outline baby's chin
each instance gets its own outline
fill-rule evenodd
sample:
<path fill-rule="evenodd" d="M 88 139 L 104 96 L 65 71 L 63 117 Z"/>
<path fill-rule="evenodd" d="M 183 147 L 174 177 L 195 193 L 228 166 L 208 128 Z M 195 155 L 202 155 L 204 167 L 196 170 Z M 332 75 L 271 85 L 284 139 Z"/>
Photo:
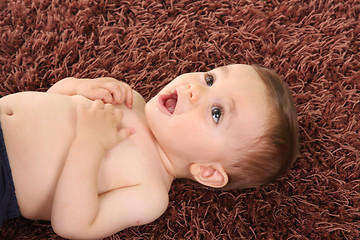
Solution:
<path fill-rule="evenodd" d="M 145 116 L 148 120 L 149 115 L 151 115 L 151 113 L 155 111 L 156 106 L 155 104 L 155 100 L 157 96 L 157 95 L 155 96 L 148 101 L 146 102 L 144 110 L 145 114 Z"/>
<path fill-rule="evenodd" d="M 155 99 L 158 95 L 159 94 L 156 95 L 148 100 L 145 105 L 145 111 L 146 109 L 146 108 L 150 108 L 151 106 L 151 104 L 152 106 Z"/>

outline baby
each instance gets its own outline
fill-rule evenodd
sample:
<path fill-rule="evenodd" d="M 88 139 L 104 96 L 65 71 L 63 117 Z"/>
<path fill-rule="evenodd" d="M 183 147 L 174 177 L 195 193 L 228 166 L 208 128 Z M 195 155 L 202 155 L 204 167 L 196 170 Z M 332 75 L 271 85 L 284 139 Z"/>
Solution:
<path fill-rule="evenodd" d="M 54 231 L 65 238 L 102 238 L 132 226 L 146 224 L 160 217 L 168 206 L 168 194 L 172 181 L 176 178 L 186 178 L 212 188 L 229 189 L 255 187 L 281 176 L 287 171 L 296 157 L 298 145 L 297 119 L 289 90 L 273 71 L 259 66 L 236 64 L 217 68 L 209 72 L 186 73 L 177 77 L 148 102 L 126 84 L 111 78 L 87 79 L 66 78 L 53 85 L 47 93 L 35 92 L 23 92 L 9 95 L 0 99 L 1 144 L 1 205 L 0 222 L 20 215 L 30 219 L 51 220 Z"/>

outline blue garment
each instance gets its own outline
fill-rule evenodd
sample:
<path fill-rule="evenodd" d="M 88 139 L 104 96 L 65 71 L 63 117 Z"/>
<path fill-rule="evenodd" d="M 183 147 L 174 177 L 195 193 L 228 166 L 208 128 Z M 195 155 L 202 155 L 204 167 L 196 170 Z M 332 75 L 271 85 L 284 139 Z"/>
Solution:
<path fill-rule="evenodd" d="M 2 129 L 0 123 L 0 227 L 4 220 L 15 218 L 20 216 L 20 211 L 18 206 L 17 199 L 15 193 L 15 189 L 12 176 L 4 140 Z"/>

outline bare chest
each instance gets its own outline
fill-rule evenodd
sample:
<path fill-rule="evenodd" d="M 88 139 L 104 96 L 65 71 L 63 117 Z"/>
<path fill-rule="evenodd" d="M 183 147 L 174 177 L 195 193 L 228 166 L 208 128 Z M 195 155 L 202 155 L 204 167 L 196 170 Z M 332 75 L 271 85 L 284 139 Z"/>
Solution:
<path fill-rule="evenodd" d="M 141 129 L 145 126 L 139 125 L 136 127 L 136 133 L 118 144 L 105 155 L 100 166 L 98 174 L 98 193 L 101 194 L 118 188 L 129 187 L 146 183 L 150 181 L 158 181 L 159 185 L 163 180 L 163 174 L 164 170 L 153 140 L 151 135 L 147 133 L 147 129 Z"/>

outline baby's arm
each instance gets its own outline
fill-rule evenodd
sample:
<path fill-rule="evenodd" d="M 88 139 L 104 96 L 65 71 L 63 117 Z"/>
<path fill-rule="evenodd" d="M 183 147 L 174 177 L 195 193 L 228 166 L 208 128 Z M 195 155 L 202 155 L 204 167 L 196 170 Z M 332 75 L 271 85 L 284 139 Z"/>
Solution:
<path fill-rule="evenodd" d="M 79 79 L 70 77 L 61 80 L 53 85 L 47 92 L 71 96 L 74 95 L 81 95 L 91 100 L 99 99 L 106 103 L 118 104 L 125 103 L 130 108 L 132 107 L 133 93 L 131 87 L 127 84 L 123 82 L 117 80 L 113 78 L 105 77 L 93 79 Z"/>
<path fill-rule="evenodd" d="M 129 136 L 134 130 L 127 128 L 118 129 L 122 118 L 122 112 L 114 107 L 110 104 L 105 104 L 99 100 L 95 100 L 87 110 L 85 106 L 79 106 L 77 116 L 77 125 L 75 138 L 71 146 L 61 175 L 58 183 L 54 199 L 52 213 L 52 221 L 54 230 L 66 235 L 75 231 L 72 226 L 84 235 L 89 230 L 96 219 L 100 211 L 99 197 L 97 191 L 97 177 L 99 166 L 106 152 L 120 141 Z M 69 238 L 76 238 L 77 236 L 70 234 Z"/>

